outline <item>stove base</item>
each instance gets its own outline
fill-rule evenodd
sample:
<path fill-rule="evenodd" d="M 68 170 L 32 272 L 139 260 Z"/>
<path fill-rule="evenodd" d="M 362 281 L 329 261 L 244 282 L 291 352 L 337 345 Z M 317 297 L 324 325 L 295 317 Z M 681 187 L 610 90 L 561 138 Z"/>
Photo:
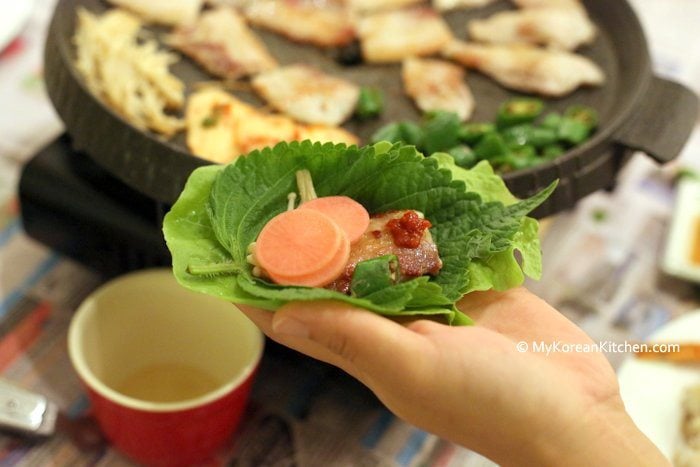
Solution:
<path fill-rule="evenodd" d="M 89 157 L 72 149 L 69 137 L 64 134 L 37 154 L 23 169 L 19 186 L 19 200 L 23 227 L 29 236 L 55 250 L 68 256 L 109 277 L 133 270 L 161 266 L 170 266 L 171 259 L 163 238 L 161 229 L 163 217 L 168 208 L 127 186 L 100 167 Z"/>

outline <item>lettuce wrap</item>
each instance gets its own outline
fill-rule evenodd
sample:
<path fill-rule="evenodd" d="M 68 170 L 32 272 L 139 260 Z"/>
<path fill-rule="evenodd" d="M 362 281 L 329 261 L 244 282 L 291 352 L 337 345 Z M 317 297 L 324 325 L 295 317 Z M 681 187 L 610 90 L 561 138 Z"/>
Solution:
<path fill-rule="evenodd" d="M 425 158 L 414 146 L 384 143 L 363 147 L 303 142 L 281 144 L 242 156 L 228 166 L 203 166 L 192 173 L 181 195 L 165 218 L 163 229 L 172 258 L 175 277 L 184 287 L 238 304 L 245 304 L 273 311 L 290 301 L 337 300 L 387 316 L 433 316 L 453 325 L 470 324 L 471 320 L 456 308 L 455 303 L 467 293 L 479 290 L 504 290 L 521 285 L 526 275 L 538 279 L 541 273 L 541 255 L 538 236 L 538 222 L 526 216 L 555 190 L 556 182 L 527 200 L 517 200 L 486 161 L 469 170 L 459 168 L 448 154 L 437 154 Z M 295 172 L 306 169 L 310 172 L 318 196 L 345 195 L 361 203 L 371 214 L 406 209 L 420 211 L 432 224 L 430 230 L 444 266 L 436 276 L 423 276 L 397 283 L 386 278 L 387 267 L 364 267 L 356 269 L 353 281 L 364 285 L 347 294 L 328 289 L 277 285 L 253 275 L 251 266 L 246 259 L 248 246 L 255 241 L 265 224 L 288 208 L 288 194 L 297 190 Z"/>

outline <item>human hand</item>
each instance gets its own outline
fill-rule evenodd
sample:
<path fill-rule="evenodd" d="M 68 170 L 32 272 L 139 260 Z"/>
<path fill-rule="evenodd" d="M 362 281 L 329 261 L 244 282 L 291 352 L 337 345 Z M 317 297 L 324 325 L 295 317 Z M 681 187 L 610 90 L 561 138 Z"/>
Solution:
<path fill-rule="evenodd" d="M 341 368 L 368 386 L 392 412 L 412 424 L 476 451 L 503 465 L 619 465 L 656 466 L 669 464 L 657 449 L 636 427 L 624 410 L 614 371 L 602 353 L 536 353 L 518 351 L 518 342 L 526 342 L 530 348 L 534 342 L 593 345 L 587 335 L 545 302 L 523 288 L 502 292 L 469 293 L 457 306 L 475 320 L 475 327 L 451 327 L 425 320 L 401 324 L 369 312 L 336 302 L 292 303 L 273 313 L 249 307 L 240 307 L 270 338 L 284 345 Z"/>

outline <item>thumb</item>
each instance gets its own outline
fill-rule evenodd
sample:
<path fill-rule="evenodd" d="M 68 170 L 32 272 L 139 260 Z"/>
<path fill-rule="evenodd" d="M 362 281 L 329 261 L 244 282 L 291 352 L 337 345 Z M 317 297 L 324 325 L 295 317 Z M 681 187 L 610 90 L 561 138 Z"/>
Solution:
<path fill-rule="evenodd" d="M 340 367 L 354 376 L 366 382 L 380 375 L 391 377 L 387 372 L 405 372 L 400 377 L 408 377 L 415 369 L 417 356 L 427 354 L 424 350 L 428 343 L 424 336 L 410 330 L 395 322 L 371 312 L 338 302 L 320 301 L 318 302 L 295 302 L 285 305 L 276 312 L 272 320 L 272 331 L 276 340 L 309 355 Z"/>

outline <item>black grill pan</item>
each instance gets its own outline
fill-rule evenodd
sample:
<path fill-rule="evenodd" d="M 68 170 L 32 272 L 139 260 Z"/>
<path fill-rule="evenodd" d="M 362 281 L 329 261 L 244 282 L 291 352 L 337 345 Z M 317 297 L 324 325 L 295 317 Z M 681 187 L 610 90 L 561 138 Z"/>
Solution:
<path fill-rule="evenodd" d="M 504 178 L 513 192 L 522 197 L 528 196 L 558 178 L 561 184 L 550 200 L 537 211 L 538 216 L 549 215 L 571 207 L 581 198 L 599 189 L 611 187 L 620 168 L 633 150 L 641 149 L 661 163 L 671 160 L 680 152 L 697 120 L 698 98 L 684 86 L 655 76 L 652 72 L 646 40 L 639 22 L 629 4 L 623 0 L 585 0 L 585 5 L 599 29 L 599 35 L 595 43 L 579 51 L 601 65 L 608 80 L 601 88 L 581 89 L 564 98 L 548 100 L 548 109 L 561 110 L 574 103 L 590 105 L 600 113 L 601 127 L 589 141 L 555 160 L 530 169 L 506 174 Z M 45 67 L 48 92 L 77 149 L 86 152 L 100 164 L 127 184 L 160 202 L 173 203 L 192 170 L 208 163 L 189 154 L 182 135 L 171 140 L 134 128 L 90 93 L 75 68 L 72 38 L 76 21 L 76 7 L 83 6 L 94 12 L 106 11 L 107 4 L 100 0 L 59 0 L 51 23 L 45 50 Z M 333 73 L 348 77 L 357 83 L 378 86 L 384 90 L 387 102 L 385 114 L 379 120 L 362 124 L 351 122 L 345 126 L 365 140 L 379 127 L 390 121 L 421 118 L 418 111 L 402 93 L 399 65 L 366 65 L 344 67 L 336 62 L 334 51 L 321 51 L 314 47 L 296 44 L 261 30 L 261 36 L 281 63 L 307 62 Z M 489 121 L 494 118 L 498 105 L 515 94 L 475 71 L 467 77 L 478 104 L 472 121 Z M 446 17 L 456 36 L 465 38 L 467 19 L 488 16 L 498 11 L 513 8 L 509 1 L 502 0 L 482 9 L 451 12 Z M 174 68 L 174 72 L 189 84 L 213 79 L 188 59 L 184 57 Z M 240 97 L 250 102 L 262 103 L 252 94 L 239 93 Z M 156 28 L 156 35 L 165 32 Z"/>

